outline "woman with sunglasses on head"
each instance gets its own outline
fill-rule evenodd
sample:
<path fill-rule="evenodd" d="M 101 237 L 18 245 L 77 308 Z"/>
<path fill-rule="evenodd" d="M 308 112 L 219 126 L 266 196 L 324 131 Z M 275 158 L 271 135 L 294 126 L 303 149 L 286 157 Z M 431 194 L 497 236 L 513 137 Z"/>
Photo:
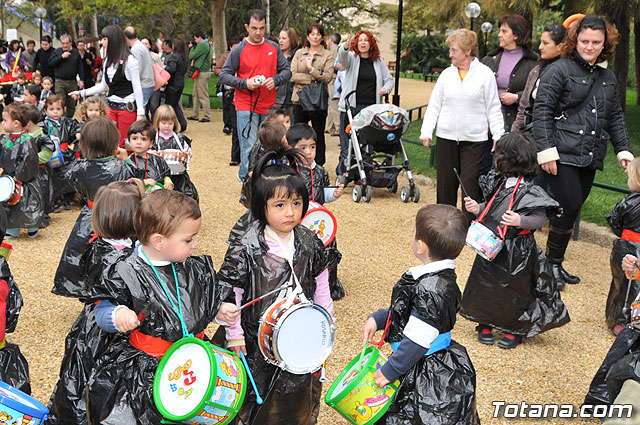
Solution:
<path fill-rule="evenodd" d="M 562 265 L 575 220 L 592 187 L 596 170 L 602 170 L 608 139 L 611 139 L 619 163 L 625 169 L 633 156 L 623 112 L 620 104 L 616 75 L 607 68 L 607 61 L 614 57 L 614 48 L 618 40 L 618 31 L 603 17 L 591 15 L 572 23 L 563 46 L 562 58 L 547 67 L 541 77 L 533 112 L 533 135 L 537 145 L 538 160 L 549 186 L 550 193 L 564 210 L 561 216 L 551 218 L 546 252 L 554 277 L 560 286 L 580 283 L 580 278 L 567 272 Z"/>

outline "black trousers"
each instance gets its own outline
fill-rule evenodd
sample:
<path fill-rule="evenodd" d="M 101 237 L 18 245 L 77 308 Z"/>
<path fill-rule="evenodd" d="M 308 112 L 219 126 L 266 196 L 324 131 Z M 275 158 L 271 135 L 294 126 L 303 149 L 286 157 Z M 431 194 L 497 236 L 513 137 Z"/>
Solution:
<path fill-rule="evenodd" d="M 479 202 L 483 201 L 478 179 L 485 154 L 486 146 L 489 142 L 468 142 L 464 141 L 458 142 L 438 137 L 436 143 L 437 196 L 437 203 L 457 206 L 457 195 L 459 183 L 453 169 L 457 169 L 468 196 Z M 476 217 L 467 211 L 462 200 L 462 209 L 467 215 L 470 221 Z"/>
<path fill-rule="evenodd" d="M 325 136 L 324 132 L 327 118 L 327 110 L 311 111 L 305 111 L 299 104 L 295 104 L 293 114 L 295 123 L 307 123 L 311 120 L 311 125 L 316 133 L 317 138 L 316 141 L 316 155 L 315 162 L 320 165 L 324 165 L 325 161 L 325 150 L 326 152 Z"/>
<path fill-rule="evenodd" d="M 187 127 L 187 122 L 184 116 L 183 110 L 178 103 L 182 101 L 182 88 L 178 89 L 170 88 L 165 89 L 165 104 L 170 105 L 174 108 L 179 123 L 181 128 L 181 131 L 185 131 Z"/>
<path fill-rule="evenodd" d="M 549 193 L 560 205 L 563 209 L 563 214 L 559 217 L 554 217 L 549 220 L 552 227 L 562 231 L 570 231 L 573 227 L 575 221 L 583 203 L 585 202 L 591 190 L 595 175 L 595 170 L 585 167 L 579 167 L 557 163 L 558 173 L 555 175 L 545 173 L 544 175 L 549 187 Z"/>
<path fill-rule="evenodd" d="M 234 90 L 223 90 L 222 102 L 223 112 L 223 126 L 232 129 L 232 115 L 234 118 L 236 114 L 235 111 L 235 107 L 233 104 Z"/>

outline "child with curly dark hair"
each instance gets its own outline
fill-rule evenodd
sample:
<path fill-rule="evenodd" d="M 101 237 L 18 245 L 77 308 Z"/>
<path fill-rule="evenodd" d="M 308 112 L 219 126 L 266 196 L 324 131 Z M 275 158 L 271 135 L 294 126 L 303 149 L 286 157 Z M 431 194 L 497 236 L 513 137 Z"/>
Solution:
<path fill-rule="evenodd" d="M 520 133 L 510 133 L 497 141 L 494 158 L 494 170 L 480 178 L 480 185 L 487 202 L 480 204 L 468 196 L 464 198 L 466 210 L 480 217 L 471 224 L 467 240 L 470 244 L 470 237 L 480 225 L 493 233 L 497 254 L 490 260 L 481 254 L 477 255 L 464 290 L 460 313 L 464 317 L 480 324 L 476 327 L 479 342 L 490 345 L 494 343 L 493 327 L 505 332 L 504 337 L 497 343 L 499 347 L 507 349 L 515 348 L 526 338 L 568 323 L 570 319 L 566 308 L 561 299 L 547 260 L 534 239 L 534 231 L 542 226 L 550 215 L 559 213 L 558 204 L 540 187 L 532 183 L 537 171 L 535 146 L 529 138 Z"/>

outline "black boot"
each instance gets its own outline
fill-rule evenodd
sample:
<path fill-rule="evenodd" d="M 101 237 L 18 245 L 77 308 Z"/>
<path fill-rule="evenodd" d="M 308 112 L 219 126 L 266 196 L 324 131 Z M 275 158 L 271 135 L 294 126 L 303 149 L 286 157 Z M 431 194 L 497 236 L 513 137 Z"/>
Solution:
<path fill-rule="evenodd" d="M 340 281 L 337 276 L 337 265 L 328 267 L 329 275 L 329 279 L 328 277 L 330 292 L 332 300 L 336 301 L 341 299 L 345 296 L 345 292 L 341 282 Z"/>
<path fill-rule="evenodd" d="M 552 275 L 558 286 L 558 290 L 563 290 L 566 283 L 571 284 L 576 284 L 580 282 L 580 278 L 576 276 L 569 274 L 562 266 L 565 252 L 571 236 L 571 230 L 560 230 L 552 227 L 550 230 L 547 243 L 546 255 L 551 267 Z"/>

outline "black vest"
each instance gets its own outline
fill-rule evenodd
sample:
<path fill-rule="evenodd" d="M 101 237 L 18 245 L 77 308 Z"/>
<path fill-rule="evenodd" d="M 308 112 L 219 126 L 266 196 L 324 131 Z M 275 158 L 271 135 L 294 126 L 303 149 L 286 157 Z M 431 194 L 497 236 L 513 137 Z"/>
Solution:
<path fill-rule="evenodd" d="M 119 64 L 114 75 L 112 80 L 109 79 L 108 74 L 105 69 L 105 80 L 109 87 L 109 95 L 116 95 L 123 98 L 133 93 L 133 89 L 131 81 L 127 79 L 125 75 L 124 70 L 123 64 Z"/>

